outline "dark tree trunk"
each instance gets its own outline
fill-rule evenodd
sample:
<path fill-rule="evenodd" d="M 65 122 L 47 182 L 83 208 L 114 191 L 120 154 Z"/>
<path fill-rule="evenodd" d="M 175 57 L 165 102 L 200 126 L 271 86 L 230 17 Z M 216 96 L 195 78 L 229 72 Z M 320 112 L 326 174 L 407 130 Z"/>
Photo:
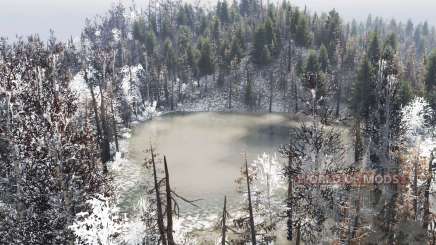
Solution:
<path fill-rule="evenodd" d="M 162 243 L 162 245 L 168 245 L 166 238 L 164 223 L 164 220 L 162 208 L 162 203 L 160 195 L 160 190 L 157 175 L 156 164 L 155 162 L 153 149 L 151 146 L 150 152 L 151 150 L 152 165 L 153 169 L 154 187 L 156 198 L 157 221 L 160 236 L 160 240 Z"/>
<path fill-rule="evenodd" d="M 418 216 L 418 173 L 418 160 L 417 158 L 414 162 L 413 183 L 413 195 L 414 193 L 413 203 L 414 217 L 415 215 L 414 219 L 417 220 Z"/>
<path fill-rule="evenodd" d="M 273 74 L 271 71 L 269 80 L 270 84 L 269 89 L 270 89 L 269 94 L 269 111 L 271 114 L 272 110 L 273 97 L 274 83 L 273 78 Z"/>
<path fill-rule="evenodd" d="M 102 157 L 102 162 L 104 163 L 108 162 L 111 158 L 110 153 L 110 147 L 109 136 L 110 134 L 107 119 L 106 111 L 106 107 L 102 89 L 100 85 L 101 108 L 100 106 L 100 110 L 101 117 L 102 131 L 102 139 L 101 143 Z M 107 172 L 107 166 L 105 163 L 104 168 L 104 171 Z"/>
<path fill-rule="evenodd" d="M 350 228 L 351 230 L 349 233 L 349 237 L 348 244 L 352 244 L 352 242 L 356 237 L 357 233 L 360 223 L 360 204 L 362 199 L 362 195 L 359 191 L 359 197 L 356 204 L 356 214 L 354 218 L 353 222 Z"/>
<path fill-rule="evenodd" d="M 171 111 L 175 110 L 174 109 L 174 79 L 172 79 L 171 82 L 171 92 L 170 107 Z"/>
<path fill-rule="evenodd" d="M 168 245 L 175 245 L 174 239 L 173 236 L 173 216 L 172 218 L 173 212 L 172 197 L 170 183 L 169 174 L 166 157 L 164 155 L 165 180 L 166 179 L 165 184 L 166 182 L 166 195 L 167 203 L 166 207 L 167 221 L 167 231 Z"/>
<path fill-rule="evenodd" d="M 112 79 L 110 89 L 111 87 L 110 94 L 110 102 L 112 118 L 113 135 L 116 147 L 116 152 L 119 152 L 119 146 L 118 137 L 117 126 L 115 116 L 115 112 L 113 102 L 114 92 L 114 87 L 116 77 L 115 72 L 115 62 L 116 54 L 114 49 L 113 53 L 112 72 Z"/>
<path fill-rule="evenodd" d="M 293 182 L 292 175 L 289 175 L 288 178 L 288 191 L 287 196 L 288 194 L 287 209 L 287 219 L 288 217 L 287 224 L 287 239 L 290 241 L 294 240 L 293 239 L 293 222 L 292 209 L 293 189 Z M 292 161 L 291 150 L 291 144 L 289 148 L 288 159 L 288 166 L 290 170 L 291 168 Z"/>
<path fill-rule="evenodd" d="M 256 245 L 256 233 L 254 221 L 253 210 L 251 196 L 250 182 L 248 168 L 248 163 L 246 158 L 245 157 L 245 162 L 246 178 L 247 182 L 248 200 L 249 218 L 249 222 L 251 235 L 251 239 L 252 245 Z"/>
<path fill-rule="evenodd" d="M 423 223 L 423 227 L 424 231 L 428 232 L 428 227 L 430 220 L 430 194 L 430 189 L 433 177 L 432 174 L 432 163 L 434 159 L 434 154 L 432 151 L 431 156 L 428 165 L 428 173 L 429 175 L 426 182 L 424 196 L 424 206 Z"/>
<path fill-rule="evenodd" d="M 222 218 L 222 236 L 221 245 L 225 245 L 226 243 L 226 230 L 227 232 L 226 222 L 227 212 L 226 208 L 227 204 L 227 199 L 225 195 L 224 200 L 224 204 Z"/>
<path fill-rule="evenodd" d="M 115 117 L 115 113 L 113 103 L 113 99 L 111 99 L 111 109 L 112 119 L 113 135 L 115 143 L 116 148 L 116 152 L 119 152 L 119 145 L 118 136 L 117 125 Z"/>
<path fill-rule="evenodd" d="M 92 85 L 89 85 L 90 93 L 91 93 L 92 105 L 95 119 L 97 134 L 98 139 L 101 140 L 102 136 L 101 128 L 100 123 L 98 112 L 97 103 L 96 101 L 94 92 L 93 87 Z M 86 75 L 84 76 L 86 77 Z M 86 80 L 86 78 L 84 79 Z"/>
<path fill-rule="evenodd" d="M 293 87 L 294 93 L 294 105 L 295 103 L 294 107 L 295 105 L 294 111 L 295 109 L 295 113 L 298 113 L 299 109 L 298 102 L 298 89 L 296 80 L 294 79 L 293 85 L 294 89 Z"/>
<path fill-rule="evenodd" d="M 363 144 L 362 140 L 361 129 L 361 124 L 360 119 L 356 119 L 354 131 L 355 135 L 354 150 L 354 156 L 355 164 L 357 165 L 362 159 Z"/>
<path fill-rule="evenodd" d="M 298 223 L 296 229 L 296 243 L 294 244 L 299 245 L 300 245 L 301 239 L 301 227 L 300 223 Z"/>
<path fill-rule="evenodd" d="M 169 93 L 168 84 L 169 75 L 168 74 L 164 77 L 165 81 L 164 84 L 164 88 L 165 102 L 168 109 L 169 104 L 170 106 L 170 101 L 169 97 L 170 97 Z"/>
<path fill-rule="evenodd" d="M 92 102 L 92 105 L 94 114 L 98 140 L 100 149 L 100 157 L 102 161 L 103 165 L 103 172 L 107 174 L 107 167 L 106 162 L 109 160 L 110 156 L 108 156 L 107 152 L 107 148 L 105 147 L 103 143 L 104 143 L 103 138 L 104 138 L 101 126 L 101 124 L 98 111 L 97 104 L 93 87 L 93 85 L 89 84 L 89 82 L 87 78 L 87 73 L 85 73 L 85 80 L 88 84 L 90 90 Z"/>
<path fill-rule="evenodd" d="M 228 108 L 231 109 L 232 107 L 232 79 L 229 79 L 228 86 L 229 86 L 228 89 Z M 234 75 L 236 78 L 236 71 Z"/>
<path fill-rule="evenodd" d="M 336 118 L 339 118 L 340 114 L 340 104 L 342 93 L 342 88 L 341 81 L 338 80 L 338 86 L 336 96 L 336 109 L 335 114 Z"/>

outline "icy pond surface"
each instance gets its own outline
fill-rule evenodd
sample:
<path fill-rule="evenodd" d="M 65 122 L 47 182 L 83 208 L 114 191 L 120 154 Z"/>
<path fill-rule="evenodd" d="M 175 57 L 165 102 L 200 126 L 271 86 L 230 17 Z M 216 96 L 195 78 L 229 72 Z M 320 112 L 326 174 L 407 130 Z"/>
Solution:
<path fill-rule="evenodd" d="M 243 154 L 247 154 L 248 162 L 256 159 L 259 154 L 266 153 L 277 154 L 280 145 L 288 143 L 289 128 L 297 123 L 284 114 L 251 114 L 229 113 L 172 113 L 152 120 L 136 126 L 129 142 L 129 158 L 134 166 L 132 170 L 132 178 L 145 177 L 146 169 L 142 166 L 146 155 L 145 151 L 152 143 L 159 155 L 158 159 L 162 159 L 164 154 L 167 157 L 172 187 L 181 195 L 189 199 L 202 199 L 198 204 L 200 209 L 190 207 L 186 205 L 181 205 L 181 214 L 199 216 L 219 213 L 222 207 L 224 195 L 227 195 L 231 207 L 237 207 L 240 203 L 240 198 L 237 192 L 237 185 L 235 181 L 240 175 L 241 167 L 243 163 Z M 144 192 L 145 181 L 140 181 L 126 195 L 124 207 L 134 204 Z"/>

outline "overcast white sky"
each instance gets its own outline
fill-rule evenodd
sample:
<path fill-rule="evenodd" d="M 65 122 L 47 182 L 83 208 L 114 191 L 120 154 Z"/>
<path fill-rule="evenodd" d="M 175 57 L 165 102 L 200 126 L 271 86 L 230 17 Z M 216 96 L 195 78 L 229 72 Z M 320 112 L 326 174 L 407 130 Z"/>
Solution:
<path fill-rule="evenodd" d="M 43 37 L 47 37 L 50 28 L 54 29 L 57 36 L 63 39 L 73 36 L 78 36 L 83 25 L 86 17 L 92 17 L 97 14 L 103 14 L 111 5 L 114 0 L 0 0 L 0 35 L 12 38 L 16 35 L 26 35 L 30 33 L 38 33 Z M 382 16 L 388 18 L 394 17 L 399 20 L 405 21 L 410 18 L 416 21 L 422 21 L 427 20 L 432 24 L 436 24 L 436 0 L 291 0 L 291 2 L 302 7 L 306 5 L 312 10 L 317 11 L 327 11 L 335 7 L 345 19 L 350 19 L 355 18 L 361 20 L 365 19 L 370 12 L 375 16 Z M 214 2 L 214 0 L 198 0 L 201 2 Z M 132 0 L 120 0 L 129 4 Z M 135 0 L 138 2 L 145 2 L 145 0 Z"/>
<path fill-rule="evenodd" d="M 290 0 L 300 6 L 304 6 L 307 5 L 310 9 L 318 11 L 320 10 L 325 11 L 334 8 L 338 10 L 341 16 L 347 19 L 355 18 L 359 20 L 365 20 L 370 13 L 374 16 L 381 16 L 389 19 L 394 18 L 404 22 L 411 18 L 414 22 L 418 22 L 428 20 L 432 25 L 436 24 L 436 0 Z"/>

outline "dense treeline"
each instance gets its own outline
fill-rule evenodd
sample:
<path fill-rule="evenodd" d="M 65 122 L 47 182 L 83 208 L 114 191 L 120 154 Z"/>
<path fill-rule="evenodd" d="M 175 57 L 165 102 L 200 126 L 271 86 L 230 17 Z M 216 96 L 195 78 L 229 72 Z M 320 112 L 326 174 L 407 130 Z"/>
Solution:
<path fill-rule="evenodd" d="M 418 96 L 427 98 L 432 108 L 436 110 L 436 53 L 431 51 L 436 47 L 436 29 L 427 23 L 415 24 L 411 21 L 402 23 L 369 16 L 366 23 L 344 21 L 335 10 L 320 14 L 301 9 L 287 2 L 266 5 L 256 0 L 220 1 L 210 10 L 189 4 L 162 0 L 149 3 L 145 11 L 116 5 L 104 16 L 87 21 L 79 40 L 60 42 L 52 35 L 46 44 L 35 35 L 12 42 L 2 38 L 0 45 L 0 243 L 64 244 L 73 241 L 74 237 L 68 228 L 76 214 L 87 209 L 86 199 L 96 194 L 110 195 L 108 165 L 119 150 L 120 129 L 127 127 L 155 102 L 159 110 L 180 110 L 187 103 L 200 103 L 214 97 L 222 101 L 215 110 L 274 111 L 308 114 L 313 123 L 292 131 L 291 143 L 280 151 L 289 164 L 285 170 L 290 182 L 309 163 L 328 166 L 329 171 L 344 173 L 369 169 L 382 173 L 404 171 L 402 108 Z M 396 208 L 407 201 L 399 186 L 375 187 L 370 192 L 377 196 L 374 206 L 380 211 L 372 220 L 359 212 L 362 207 L 351 204 L 360 196 L 352 195 L 353 191 L 309 188 L 290 184 L 287 203 L 288 239 L 317 244 L 326 218 L 325 208 L 338 204 L 356 211 L 348 231 L 338 228 L 333 233 L 342 241 L 399 243 L 405 236 L 405 229 L 398 224 L 419 224 L 421 228 L 407 238 L 415 241 L 419 238 L 430 241 L 431 214 L 429 206 L 430 183 L 420 192 L 423 199 L 414 203 L 414 218 L 410 219 Z M 342 120 L 353 127 L 354 164 L 351 168 L 331 167 L 332 160 L 340 162 L 342 151 L 339 133 L 328 128 Z M 74 89 L 80 82 L 87 88 L 79 93 Z M 315 202 L 319 195 L 327 201 L 321 206 Z M 341 224 L 349 217 L 346 213 L 335 221 Z M 317 155 L 334 156 L 313 159 L 313 150 Z M 250 222 L 251 235 L 256 227 Z M 172 195 L 168 185 L 166 195 Z M 371 231 L 365 230 L 365 225 L 371 226 Z M 250 187 L 247 167 L 247 183 Z M 432 172 L 431 162 L 428 173 Z"/>

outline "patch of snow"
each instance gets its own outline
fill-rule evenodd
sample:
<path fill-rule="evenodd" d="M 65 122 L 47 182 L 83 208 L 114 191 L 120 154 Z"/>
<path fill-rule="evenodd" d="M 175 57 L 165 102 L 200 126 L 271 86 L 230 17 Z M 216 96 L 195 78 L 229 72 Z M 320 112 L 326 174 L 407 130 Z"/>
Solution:
<path fill-rule="evenodd" d="M 107 245 L 118 244 L 116 237 L 120 233 L 122 232 L 122 226 L 120 222 L 120 218 L 118 215 L 118 209 L 111 203 L 109 199 L 99 194 L 98 196 L 87 201 L 87 202 L 91 207 L 92 212 L 82 212 L 77 214 L 74 223 L 69 227 L 78 239 L 76 240 L 77 244 L 81 244 L 80 242 L 87 244 L 103 244 Z"/>
<path fill-rule="evenodd" d="M 89 89 L 84 79 L 83 74 L 82 72 L 78 72 L 80 73 L 76 74 L 70 83 L 70 88 L 78 95 L 79 101 L 83 101 L 91 96 L 90 93 Z"/>
<path fill-rule="evenodd" d="M 409 147 L 413 147 L 424 157 L 429 157 L 431 152 L 436 148 L 435 130 L 428 122 L 431 117 L 433 112 L 427 101 L 424 98 L 418 97 L 415 99 L 402 109 L 402 120 L 403 126 L 405 130 L 405 139 L 408 143 Z"/>

